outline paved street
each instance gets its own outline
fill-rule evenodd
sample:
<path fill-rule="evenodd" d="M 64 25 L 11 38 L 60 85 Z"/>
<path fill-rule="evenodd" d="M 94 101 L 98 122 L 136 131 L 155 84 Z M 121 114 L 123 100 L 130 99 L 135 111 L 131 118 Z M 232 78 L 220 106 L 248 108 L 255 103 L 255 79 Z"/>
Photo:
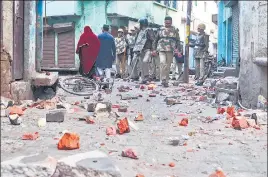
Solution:
<path fill-rule="evenodd" d="M 149 97 L 150 91 L 146 89 L 142 90 L 135 87 L 137 84 L 118 81 L 115 86 L 111 94 L 102 93 L 105 101 L 111 101 L 113 105 L 119 104 L 120 105 L 124 104 L 128 105 L 128 110 L 125 114 L 120 112 L 117 114 L 122 118 L 126 117 L 135 125 L 130 125 L 130 132 L 121 135 L 111 136 L 106 136 L 106 128 L 111 125 L 116 126 L 116 118 L 112 117 L 98 116 L 94 118 L 96 124 L 88 124 L 84 121 L 78 119 L 91 114 L 79 106 L 72 106 L 63 123 L 47 122 L 46 127 L 37 127 L 38 118 L 45 117 L 46 110 L 34 108 L 28 108 L 22 117 L 22 125 L 11 125 L 9 120 L 6 116 L 1 118 L 1 161 L 8 160 L 23 155 L 29 155 L 37 153 L 41 153 L 48 154 L 57 159 L 84 152 L 99 150 L 105 153 L 120 170 L 122 177 L 133 177 L 138 174 L 142 174 L 146 177 L 207 177 L 214 172 L 217 167 L 221 167 L 226 176 L 231 177 L 262 177 L 267 176 L 267 125 L 262 125 L 260 131 L 251 127 L 243 130 L 236 130 L 232 128 L 225 128 L 228 126 L 225 117 L 210 123 L 205 123 L 206 117 L 216 115 L 217 109 L 212 107 L 208 100 L 203 101 L 193 100 L 192 90 L 194 89 L 184 85 L 178 87 L 172 86 L 168 88 L 156 87 L 156 97 Z M 76 150 L 72 150 L 66 151 L 57 149 L 57 144 L 64 130 L 76 133 L 80 135 L 80 148 Z M 72 104 L 77 101 L 84 101 L 89 102 L 93 99 L 86 100 L 82 97 L 71 95 L 59 89 L 57 95 L 67 103 Z M 142 95 L 138 99 L 130 100 L 121 100 L 117 89 L 121 85 L 129 86 L 132 90 L 120 94 L 131 94 Z M 170 96 L 179 95 L 181 104 L 169 106 L 163 100 L 167 97 L 160 94 Z M 132 159 L 121 156 L 121 151 L 131 147 L 137 153 L 138 159 Z M 37 140 L 28 141 L 20 139 L 25 132 L 39 132 L 40 136 Z M 189 118 L 189 123 L 187 127 L 179 126 L 179 122 L 184 118 Z M 140 111 L 144 117 L 143 121 L 135 122 L 134 118 Z M 202 86 L 196 90 L 197 99 L 201 99 L 198 93 L 202 93 Z M 172 140 L 179 140 L 177 144 L 171 144 Z M 168 166 L 172 161 L 176 165 L 173 167 Z M 114 107 L 112 112 L 118 112 Z"/>

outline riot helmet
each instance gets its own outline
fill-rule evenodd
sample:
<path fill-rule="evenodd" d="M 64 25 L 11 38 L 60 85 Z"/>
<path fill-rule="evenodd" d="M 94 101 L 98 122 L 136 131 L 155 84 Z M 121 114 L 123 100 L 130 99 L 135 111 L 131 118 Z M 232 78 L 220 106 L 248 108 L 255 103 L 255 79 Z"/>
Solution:
<path fill-rule="evenodd" d="M 141 18 L 140 20 L 139 18 L 140 27 L 147 27 L 149 25 L 148 20 L 147 18 Z"/>

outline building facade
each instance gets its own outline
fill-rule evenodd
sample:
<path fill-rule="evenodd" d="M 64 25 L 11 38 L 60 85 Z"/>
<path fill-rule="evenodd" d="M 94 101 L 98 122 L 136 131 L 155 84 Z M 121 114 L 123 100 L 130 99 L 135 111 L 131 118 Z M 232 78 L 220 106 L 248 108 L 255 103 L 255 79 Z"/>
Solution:
<path fill-rule="evenodd" d="M 154 1 L 47 1 L 46 8 L 46 13 L 43 15 L 48 17 L 46 23 L 51 27 L 57 23 L 73 22 L 74 29 L 74 43 L 77 44 L 79 37 L 83 31 L 84 26 L 89 25 L 95 34 L 101 33 L 101 28 L 103 24 L 107 24 L 111 26 L 111 34 L 116 37 L 118 28 L 128 29 L 133 28 L 134 25 L 138 23 L 138 19 L 142 17 L 147 17 L 151 27 L 159 27 L 164 24 L 164 18 L 167 14 L 173 18 L 173 25 L 180 29 L 181 41 L 185 42 L 185 34 L 187 6 L 187 1 L 164 1 L 156 0 Z M 204 2 L 200 2 L 196 1 L 193 5 L 193 20 L 191 24 L 192 35 L 194 39 L 197 30 L 196 28 L 199 23 L 205 23 L 207 27 L 206 31 L 210 36 L 210 45 L 209 50 L 211 54 L 216 55 L 217 45 L 217 26 L 212 22 L 211 15 L 217 12 L 217 6 L 215 2 L 206 1 Z M 57 42 L 57 33 L 51 31 L 51 33 L 55 33 L 52 41 L 57 45 L 45 45 L 51 48 L 43 50 L 48 51 L 54 50 L 51 52 L 46 52 L 51 54 L 56 57 L 49 56 L 50 58 L 45 60 L 48 62 L 43 62 L 43 68 L 54 68 L 59 69 L 57 64 L 59 60 L 57 50 L 60 46 Z M 77 70 L 79 65 L 79 59 L 77 55 L 68 60 L 73 60 L 76 66 L 68 69 L 73 68 Z M 193 49 L 190 49 L 190 67 L 194 67 Z M 49 65 L 53 59 L 53 66 Z M 75 45 L 69 51 L 74 50 Z M 73 15 L 77 18 L 72 19 Z M 62 20 L 54 20 L 59 18 Z M 51 41 L 51 36 L 49 40 Z M 63 8 L 56 8 L 61 7 Z"/>
<path fill-rule="evenodd" d="M 238 1 L 239 11 L 239 47 L 240 51 L 239 54 L 241 59 L 240 62 L 239 83 L 242 102 L 243 105 L 249 108 L 256 108 L 258 100 L 258 96 L 261 95 L 267 100 L 267 36 L 267 1 Z"/>
<path fill-rule="evenodd" d="M 217 5 L 215 2 L 211 1 L 192 1 L 191 25 L 190 27 L 191 29 L 191 39 L 195 39 L 198 32 L 197 33 L 197 28 L 198 24 L 202 23 L 206 25 L 205 33 L 209 35 L 209 48 L 208 50 L 211 55 L 215 56 L 217 55 L 217 51 L 218 33 L 217 35 L 218 29 L 218 25 L 213 22 L 212 17 L 215 14 L 217 14 Z M 195 66 L 195 62 L 193 54 L 194 49 L 190 47 L 189 53 L 190 55 L 189 62 L 189 66 L 192 68 L 196 67 Z M 182 1 L 183 5 L 182 9 L 183 13 L 182 14 L 186 19 L 187 7 L 187 1 Z M 185 40 L 185 36 L 186 32 L 185 31 L 182 35 L 182 36 Z M 180 27 L 184 29 L 186 28 L 184 27 Z M 180 25 L 184 25 L 186 24 L 182 24 Z"/>
<path fill-rule="evenodd" d="M 111 26 L 111 34 L 116 37 L 118 28 L 128 29 L 133 28 L 141 17 L 147 17 L 152 27 L 159 27 L 164 24 L 164 18 L 168 13 L 173 19 L 174 25 L 179 28 L 181 27 L 181 15 L 179 7 L 180 1 L 48 1 L 43 5 L 45 6 L 43 14 L 44 18 L 44 45 L 43 54 L 42 69 L 47 70 L 78 70 L 79 66 L 79 59 L 78 55 L 75 55 L 75 48 L 80 36 L 83 32 L 83 28 L 87 25 L 90 26 L 95 34 L 100 34 L 103 24 L 107 24 Z M 181 29 L 180 33 L 182 36 L 185 31 Z"/>
<path fill-rule="evenodd" d="M 42 73 L 41 74 L 40 62 L 42 59 L 42 48 L 43 34 L 41 30 L 43 28 L 42 17 L 42 1 L 0 1 L 1 9 L 1 15 L 0 13 L 1 21 L 1 96 L 11 98 L 16 101 L 28 99 L 34 99 L 33 86 L 42 86 L 49 85 L 52 77 L 54 79 L 54 83 L 57 79 L 57 74 L 52 73 L 49 77 Z"/>
<path fill-rule="evenodd" d="M 218 4 L 218 28 L 219 26 L 218 33 L 218 44 L 219 48 L 218 53 L 218 61 L 224 59 L 226 62 L 227 66 L 239 68 L 239 60 L 240 62 L 239 53 L 239 8 L 238 1 L 219 1 Z"/>

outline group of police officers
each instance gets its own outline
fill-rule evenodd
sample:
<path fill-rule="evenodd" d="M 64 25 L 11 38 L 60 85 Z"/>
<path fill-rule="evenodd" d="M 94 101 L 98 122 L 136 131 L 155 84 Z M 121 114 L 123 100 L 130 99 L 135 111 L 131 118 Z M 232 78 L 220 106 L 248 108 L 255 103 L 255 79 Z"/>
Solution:
<path fill-rule="evenodd" d="M 123 29 L 118 29 L 118 36 L 115 40 L 117 60 L 116 61 L 117 70 L 122 78 L 129 78 L 133 80 L 139 80 L 140 74 L 143 85 L 144 84 L 149 81 L 155 80 L 156 81 L 161 81 L 161 83 L 164 87 L 168 87 L 169 77 L 172 62 L 176 63 L 179 74 L 179 81 L 181 81 L 183 58 L 183 48 L 180 42 L 179 29 L 174 27 L 172 24 L 172 17 L 167 16 L 163 27 L 156 29 L 149 28 L 148 19 L 144 18 L 139 20 L 139 26 L 137 25 L 127 33 L 130 33 L 125 36 Z M 207 56 L 209 40 L 208 35 L 204 32 L 205 28 L 205 24 L 198 24 L 198 32 L 197 38 L 193 44 L 194 48 L 195 66 L 195 80 L 197 80 L 196 84 L 199 85 L 203 83 L 204 73 L 204 61 Z"/>

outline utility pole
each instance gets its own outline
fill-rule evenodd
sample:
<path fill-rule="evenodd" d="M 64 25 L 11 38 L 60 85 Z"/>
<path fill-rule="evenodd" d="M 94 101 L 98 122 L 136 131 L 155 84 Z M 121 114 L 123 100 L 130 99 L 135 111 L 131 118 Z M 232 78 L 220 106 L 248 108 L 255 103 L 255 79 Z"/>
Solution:
<path fill-rule="evenodd" d="M 185 47 L 185 51 L 184 66 L 184 70 L 183 74 L 184 78 L 183 76 L 184 83 L 189 83 L 189 46 L 190 32 L 191 16 L 192 4 L 192 0 L 188 0 L 187 5 L 187 13 L 186 28 L 186 32 Z"/>

